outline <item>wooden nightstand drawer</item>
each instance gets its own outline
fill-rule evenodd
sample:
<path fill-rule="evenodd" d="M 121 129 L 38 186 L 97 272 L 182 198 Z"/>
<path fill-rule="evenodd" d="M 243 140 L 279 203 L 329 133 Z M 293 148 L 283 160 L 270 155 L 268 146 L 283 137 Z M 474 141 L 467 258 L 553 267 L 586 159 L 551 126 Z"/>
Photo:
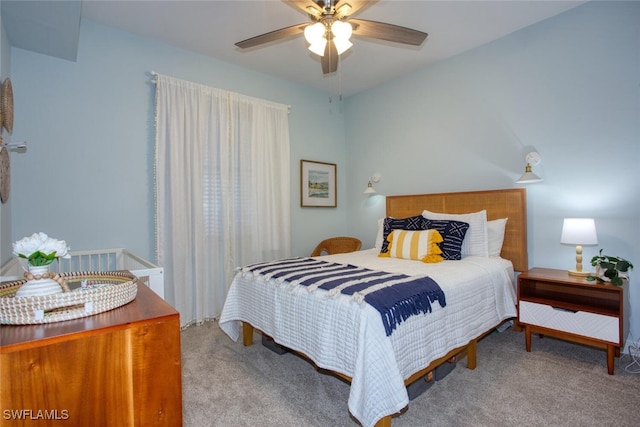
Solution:
<path fill-rule="evenodd" d="M 613 344 L 619 345 L 620 341 L 619 333 L 620 329 L 618 317 L 581 311 L 574 312 L 555 308 L 550 305 L 536 303 L 525 301 L 520 301 L 519 310 L 519 321 L 525 324 L 529 324 L 578 335 L 597 339 L 609 342 Z"/>

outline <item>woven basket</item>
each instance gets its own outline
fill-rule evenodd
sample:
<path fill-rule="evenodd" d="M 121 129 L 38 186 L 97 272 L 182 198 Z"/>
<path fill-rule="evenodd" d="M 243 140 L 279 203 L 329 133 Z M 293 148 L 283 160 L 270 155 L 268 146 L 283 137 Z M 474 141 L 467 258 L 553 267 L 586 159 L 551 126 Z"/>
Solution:
<path fill-rule="evenodd" d="M 11 82 L 10 78 L 6 78 L 2 84 L 0 90 L 0 110 L 2 111 L 0 123 L 0 131 L 3 126 L 10 135 L 13 129 L 13 119 L 14 115 L 13 100 L 13 91 Z"/>
<path fill-rule="evenodd" d="M 26 279 L 7 282 L 0 285 L 0 324 L 16 325 L 41 324 L 75 319 L 90 316 L 116 308 L 128 303 L 135 299 L 137 292 L 137 277 L 128 272 L 74 272 L 60 274 L 72 290 L 59 294 L 16 298 L 15 294 L 21 285 L 25 283 Z"/>

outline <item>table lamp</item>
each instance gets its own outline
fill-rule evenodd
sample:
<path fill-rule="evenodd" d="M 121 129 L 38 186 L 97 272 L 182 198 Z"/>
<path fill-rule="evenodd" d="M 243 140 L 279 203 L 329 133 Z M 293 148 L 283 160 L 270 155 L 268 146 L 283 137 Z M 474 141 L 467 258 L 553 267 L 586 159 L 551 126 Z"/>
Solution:
<path fill-rule="evenodd" d="M 598 243 L 595 223 L 594 219 L 588 218 L 565 218 L 563 224 L 561 239 L 561 244 L 565 244 L 576 245 L 576 266 L 575 270 L 568 270 L 568 275 L 583 277 L 589 276 L 592 272 L 582 270 L 582 245 L 595 245 Z"/>

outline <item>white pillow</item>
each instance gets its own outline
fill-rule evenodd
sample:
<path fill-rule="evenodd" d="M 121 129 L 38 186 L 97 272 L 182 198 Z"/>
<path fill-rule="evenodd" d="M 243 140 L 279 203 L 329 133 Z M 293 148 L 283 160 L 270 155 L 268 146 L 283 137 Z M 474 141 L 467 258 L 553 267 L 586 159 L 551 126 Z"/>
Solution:
<path fill-rule="evenodd" d="M 424 210 L 421 215 L 427 219 L 440 220 L 452 220 L 465 222 L 469 224 L 469 228 L 462 243 L 461 254 L 463 258 L 467 256 L 473 256 L 488 257 L 488 242 L 487 221 L 486 210 L 473 213 L 459 214 L 437 213 L 426 210 Z"/>
<path fill-rule="evenodd" d="M 380 252 L 382 248 L 384 229 L 384 218 L 382 218 L 378 220 L 378 225 L 376 238 L 375 243 L 375 249 L 379 252 Z"/>
<path fill-rule="evenodd" d="M 508 218 L 504 218 L 488 221 L 487 220 L 488 240 L 488 253 L 490 257 L 499 257 L 500 255 L 504 239 L 506 225 Z"/>

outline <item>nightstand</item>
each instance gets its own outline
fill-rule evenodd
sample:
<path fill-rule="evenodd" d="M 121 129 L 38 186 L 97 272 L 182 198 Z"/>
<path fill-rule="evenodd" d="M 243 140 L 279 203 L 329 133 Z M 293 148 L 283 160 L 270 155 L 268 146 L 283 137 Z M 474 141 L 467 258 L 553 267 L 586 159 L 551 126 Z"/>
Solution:
<path fill-rule="evenodd" d="M 570 276 L 566 270 L 560 270 L 540 268 L 534 268 L 518 276 L 518 323 L 525 328 L 526 351 L 531 351 L 531 334 L 536 333 L 605 349 L 607 353 L 607 363 L 608 373 L 613 375 L 615 358 L 623 347 L 628 325 L 625 315 L 625 307 L 628 303 L 627 293 L 628 283 L 621 287 L 602 284 L 579 277 Z"/>

